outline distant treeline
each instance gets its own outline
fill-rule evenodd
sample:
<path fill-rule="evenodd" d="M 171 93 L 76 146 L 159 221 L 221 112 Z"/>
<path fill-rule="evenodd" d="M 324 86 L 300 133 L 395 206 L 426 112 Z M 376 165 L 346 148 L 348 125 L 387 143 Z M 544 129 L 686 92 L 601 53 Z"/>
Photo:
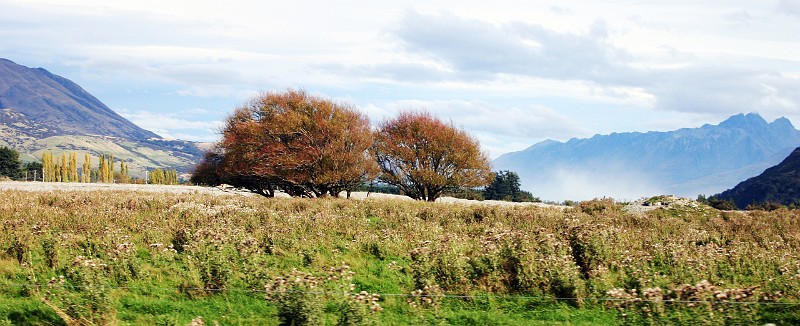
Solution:
<path fill-rule="evenodd" d="M 97 157 L 97 165 L 92 167 L 93 156 L 85 152 L 82 167 L 78 166 L 77 159 L 78 155 L 74 152 L 63 152 L 59 155 L 55 155 L 51 152 L 42 153 L 41 173 L 42 181 L 47 182 L 70 182 L 93 183 L 145 183 L 143 179 L 131 178 L 128 165 L 125 161 L 121 160 L 116 163 L 113 154 L 102 154 Z M 158 168 L 149 173 L 146 182 L 156 184 L 178 184 L 177 170 L 171 169 L 164 169 Z"/>

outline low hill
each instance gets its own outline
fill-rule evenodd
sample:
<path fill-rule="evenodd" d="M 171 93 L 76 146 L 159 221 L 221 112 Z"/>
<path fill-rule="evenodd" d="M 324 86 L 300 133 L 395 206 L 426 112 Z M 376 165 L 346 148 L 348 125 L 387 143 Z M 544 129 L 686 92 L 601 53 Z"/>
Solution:
<path fill-rule="evenodd" d="M 761 174 L 740 183 L 733 188 L 715 196 L 721 199 L 726 200 L 732 199 L 738 208 L 743 209 L 749 205 L 770 202 L 785 205 L 800 203 L 800 147 L 793 151 L 790 155 L 779 164 L 766 170 Z"/>
<path fill-rule="evenodd" d="M 29 68 L 5 59 L 0 59 L 0 146 L 8 146 L 19 151 L 25 161 L 40 160 L 42 152 L 50 151 L 57 154 L 64 151 L 87 152 L 96 157 L 100 154 L 112 154 L 116 158 L 125 160 L 133 173 L 158 167 L 173 168 L 184 171 L 191 169 L 202 157 L 201 144 L 179 140 L 167 140 L 154 133 L 139 127 L 116 113 L 74 82 L 40 68 Z M 79 161 L 84 157 L 79 154 Z"/>

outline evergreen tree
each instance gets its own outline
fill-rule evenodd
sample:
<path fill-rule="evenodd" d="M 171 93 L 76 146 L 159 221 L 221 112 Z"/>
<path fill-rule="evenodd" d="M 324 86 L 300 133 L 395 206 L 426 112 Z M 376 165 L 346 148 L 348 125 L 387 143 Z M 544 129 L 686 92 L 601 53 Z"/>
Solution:
<path fill-rule="evenodd" d="M 5 146 L 0 148 L 0 176 L 4 176 L 9 177 L 13 179 L 19 178 L 20 175 L 22 162 L 19 157 L 19 153 L 15 150 Z"/>
<path fill-rule="evenodd" d="M 494 181 L 484 189 L 484 198 L 491 200 L 499 200 L 519 202 L 538 201 L 538 198 L 533 197 L 530 193 L 520 189 L 520 178 L 515 172 L 509 171 L 496 171 Z"/>
<path fill-rule="evenodd" d="M 23 164 L 23 169 L 27 181 L 29 176 L 31 180 L 35 181 L 42 180 L 42 174 L 43 166 L 41 163 L 34 161 L 28 162 Z"/>

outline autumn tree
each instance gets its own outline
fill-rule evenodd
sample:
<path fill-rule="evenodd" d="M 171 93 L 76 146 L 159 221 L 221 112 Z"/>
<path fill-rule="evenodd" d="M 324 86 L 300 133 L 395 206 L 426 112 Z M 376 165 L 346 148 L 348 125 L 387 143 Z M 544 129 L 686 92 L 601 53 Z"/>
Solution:
<path fill-rule="evenodd" d="M 222 162 L 224 154 L 222 149 L 218 146 L 214 146 L 213 148 L 205 152 L 203 158 L 200 163 L 197 164 L 193 170 L 189 181 L 194 184 L 201 185 L 216 186 L 224 183 L 228 183 L 222 173 Z"/>
<path fill-rule="evenodd" d="M 42 177 L 44 182 L 52 182 L 55 180 L 54 176 L 55 174 L 54 161 L 52 152 L 42 152 L 42 166 L 43 164 L 42 173 Z"/>
<path fill-rule="evenodd" d="M 85 153 L 83 165 L 81 172 L 81 182 L 85 183 L 89 183 L 91 180 L 91 157 L 89 153 Z"/>
<path fill-rule="evenodd" d="M 111 183 L 115 182 L 114 181 L 115 170 L 114 167 L 114 159 L 112 154 L 109 154 L 108 157 L 107 163 L 106 165 L 108 170 L 106 174 L 107 178 L 106 182 Z"/>
<path fill-rule="evenodd" d="M 69 178 L 71 182 L 79 182 L 78 175 L 77 158 L 77 154 L 74 152 L 70 152 L 69 155 Z"/>
<path fill-rule="evenodd" d="M 60 175 L 61 177 L 60 181 L 63 182 L 70 182 L 70 177 L 68 161 L 66 152 L 62 152 L 61 155 Z"/>
<path fill-rule="evenodd" d="M 102 154 L 99 156 L 98 175 L 98 182 L 105 183 L 113 183 L 115 174 L 114 169 L 113 160 L 113 155 L 109 154 Z"/>
<path fill-rule="evenodd" d="M 105 154 L 100 154 L 99 156 L 98 171 L 98 178 L 97 182 L 104 183 L 107 178 L 106 176 L 107 170 L 105 158 Z"/>
<path fill-rule="evenodd" d="M 177 185 L 178 183 L 178 179 L 177 172 L 174 168 L 170 170 L 164 170 L 164 179 L 163 184 L 170 185 Z"/>
<path fill-rule="evenodd" d="M 224 150 L 219 146 L 216 146 L 204 153 L 204 156 L 200 163 L 195 167 L 189 181 L 194 184 L 200 185 L 215 186 L 223 184 L 227 184 L 246 189 L 266 197 L 273 197 L 277 182 L 275 178 L 268 176 L 260 176 L 247 170 L 239 171 L 233 169 L 227 168 L 223 171 Z"/>
<path fill-rule="evenodd" d="M 149 173 L 149 183 L 152 184 L 164 184 L 165 180 L 165 176 L 164 172 L 161 168 L 157 168 L 155 169 Z"/>
<path fill-rule="evenodd" d="M 128 165 L 122 160 L 120 160 L 120 164 L 119 165 L 120 171 L 115 173 L 114 178 L 117 183 L 120 183 L 125 184 L 130 183 L 130 177 L 128 173 Z"/>
<path fill-rule="evenodd" d="M 236 110 L 227 118 L 220 147 L 223 152 L 220 156 L 206 156 L 220 160 L 219 167 L 223 178 L 267 196 L 273 196 L 276 188 L 280 188 L 292 196 L 311 197 L 337 195 L 342 191 L 349 191 L 377 172 L 377 167 L 368 152 L 373 140 L 368 118 L 351 106 L 309 94 L 300 90 L 289 90 L 281 93 L 273 92 L 260 95 Z"/>
<path fill-rule="evenodd" d="M 426 112 L 403 112 L 397 118 L 386 120 L 381 123 L 377 132 L 373 152 L 382 172 L 379 179 L 389 184 L 397 186 L 404 194 L 418 200 L 434 201 L 445 191 L 484 186 L 490 183 L 493 177 L 488 156 L 481 152 L 479 142 L 462 129 L 456 128 L 452 123 L 446 123 Z"/>
<path fill-rule="evenodd" d="M 173 169 L 169 170 L 165 169 L 157 168 L 149 173 L 149 183 L 154 184 L 174 185 L 178 184 L 177 170 Z"/>

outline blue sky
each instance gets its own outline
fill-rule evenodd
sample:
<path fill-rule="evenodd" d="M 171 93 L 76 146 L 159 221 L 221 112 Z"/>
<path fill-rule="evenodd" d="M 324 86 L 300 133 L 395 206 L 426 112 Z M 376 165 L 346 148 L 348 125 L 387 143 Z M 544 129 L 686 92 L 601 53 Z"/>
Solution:
<path fill-rule="evenodd" d="M 377 122 L 404 109 L 425 109 L 472 132 L 491 156 L 523 149 L 543 139 L 563 140 L 610 132 L 665 130 L 719 123 L 731 114 L 757 112 L 770 121 L 783 115 L 800 126 L 800 0 L 752 1 L 426 1 L 258 1 L 216 1 L 0 0 L 0 56 L 30 67 L 42 67 L 76 82 L 117 112 L 141 126 L 166 137 L 202 141 L 218 140 L 220 123 L 232 109 L 262 91 L 299 88 L 357 106 Z"/>

